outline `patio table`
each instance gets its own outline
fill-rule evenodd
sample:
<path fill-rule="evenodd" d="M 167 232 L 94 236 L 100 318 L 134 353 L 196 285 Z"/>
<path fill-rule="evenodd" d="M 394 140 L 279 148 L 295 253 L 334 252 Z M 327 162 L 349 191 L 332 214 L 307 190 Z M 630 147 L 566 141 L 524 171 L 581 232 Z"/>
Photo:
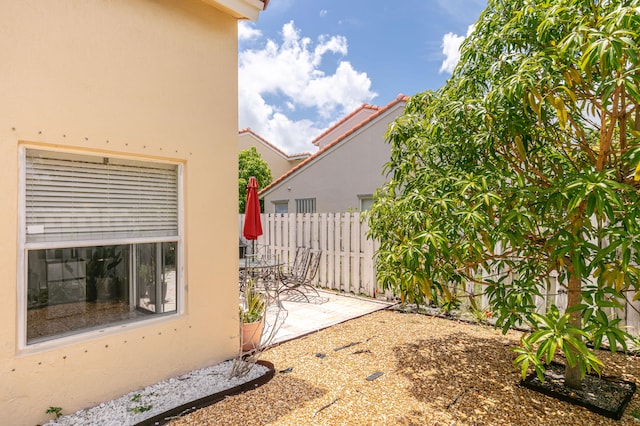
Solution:
<path fill-rule="evenodd" d="M 239 279 L 240 289 L 242 292 L 247 281 L 251 278 L 257 284 L 262 286 L 268 295 L 277 294 L 279 284 L 277 279 L 278 275 L 276 271 L 286 263 L 278 259 L 270 258 L 253 257 L 255 258 L 248 258 L 240 259 L 239 266 Z"/>

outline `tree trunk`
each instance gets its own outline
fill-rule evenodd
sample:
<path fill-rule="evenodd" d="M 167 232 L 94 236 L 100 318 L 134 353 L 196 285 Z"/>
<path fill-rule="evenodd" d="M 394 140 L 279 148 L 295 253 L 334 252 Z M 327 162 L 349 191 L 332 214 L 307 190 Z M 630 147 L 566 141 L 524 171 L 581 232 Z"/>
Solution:
<path fill-rule="evenodd" d="M 568 269 L 568 271 L 570 276 L 568 284 L 568 290 L 567 309 L 581 303 L 581 278 L 574 273 L 572 265 Z M 565 383 L 568 387 L 575 388 L 580 388 L 582 381 L 580 369 L 578 364 L 572 367 L 567 364 L 565 368 Z M 581 314 L 578 310 L 570 314 L 570 323 L 579 328 L 582 328 L 581 319 Z M 572 351 L 575 356 L 576 352 Z M 576 336 L 577 338 L 581 338 L 580 336 Z"/>

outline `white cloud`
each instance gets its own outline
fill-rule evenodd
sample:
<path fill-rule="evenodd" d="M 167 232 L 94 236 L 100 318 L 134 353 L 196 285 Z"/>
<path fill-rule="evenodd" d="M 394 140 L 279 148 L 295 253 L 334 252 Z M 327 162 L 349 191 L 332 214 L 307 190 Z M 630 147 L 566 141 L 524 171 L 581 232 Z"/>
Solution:
<path fill-rule="evenodd" d="M 325 9 L 322 9 L 320 12 L 320 17 L 325 17 L 328 13 L 329 12 Z"/>
<path fill-rule="evenodd" d="M 356 71 L 347 60 L 339 61 L 335 70 L 323 65 L 323 60 L 327 54 L 345 57 L 348 51 L 346 38 L 341 36 L 320 36 L 315 43 L 309 37 L 303 37 L 292 21 L 283 26 L 280 41 L 268 40 L 258 49 L 247 49 L 239 52 L 239 128 L 249 128 L 289 153 L 316 150 L 310 142 L 332 122 L 351 112 L 362 104 L 370 102 L 376 95 L 371 89 L 371 82 L 366 73 Z M 313 120 L 299 116 L 306 111 Z"/>
<path fill-rule="evenodd" d="M 337 53 L 344 55 L 347 55 L 348 51 L 348 46 L 346 37 L 340 36 L 334 36 L 330 37 L 323 35 L 318 38 L 318 44 L 314 50 L 314 58 L 313 62 L 314 66 L 320 65 L 323 55 L 328 52 Z"/>
<path fill-rule="evenodd" d="M 370 90 L 371 82 L 366 73 L 359 73 L 353 69 L 350 63 L 344 61 L 339 64 L 335 74 L 327 76 L 320 76 L 308 82 L 302 97 L 301 101 L 304 105 L 316 107 L 322 117 L 329 119 L 337 114 L 341 114 L 348 113 L 354 110 L 367 100 L 372 99 L 373 94 Z"/>
<path fill-rule="evenodd" d="M 263 34 L 260 30 L 253 28 L 250 24 L 245 21 L 238 21 L 238 39 L 241 41 L 254 39 L 258 38 Z"/>
<path fill-rule="evenodd" d="M 445 56 L 445 58 L 441 65 L 439 72 L 441 73 L 445 72 L 451 75 L 460 58 L 460 47 L 466 36 L 460 36 L 450 32 L 443 36 L 442 51 Z M 473 25 L 468 27 L 466 37 L 473 31 Z"/>

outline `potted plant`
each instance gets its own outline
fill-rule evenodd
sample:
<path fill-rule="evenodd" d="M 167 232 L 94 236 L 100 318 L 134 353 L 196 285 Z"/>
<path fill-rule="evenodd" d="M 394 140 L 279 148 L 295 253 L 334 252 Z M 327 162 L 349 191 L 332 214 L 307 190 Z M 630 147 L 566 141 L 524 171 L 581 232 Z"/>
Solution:
<path fill-rule="evenodd" d="M 256 291 L 252 280 L 250 280 L 245 287 L 244 292 L 244 302 L 239 308 L 239 314 L 242 327 L 242 351 L 246 352 L 257 349 L 259 347 L 264 326 L 264 314 L 266 306 L 265 300 L 262 294 Z"/>

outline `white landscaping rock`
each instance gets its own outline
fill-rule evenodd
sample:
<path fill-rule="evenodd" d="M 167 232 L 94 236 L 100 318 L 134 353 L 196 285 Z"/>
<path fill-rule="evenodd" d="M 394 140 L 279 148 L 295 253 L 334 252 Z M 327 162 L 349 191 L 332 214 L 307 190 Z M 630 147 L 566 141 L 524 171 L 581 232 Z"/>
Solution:
<path fill-rule="evenodd" d="M 131 426 L 182 405 L 232 388 L 251 381 L 260 377 L 268 372 L 268 368 L 259 364 L 254 365 L 248 373 L 241 377 L 228 378 L 234 361 L 226 361 L 219 364 L 199 370 L 192 371 L 183 375 L 168 379 L 140 390 L 131 392 L 121 397 L 88 409 L 84 409 L 48 422 L 44 425 L 51 426 L 55 425 L 66 426 L 85 425 L 100 426 Z"/>

